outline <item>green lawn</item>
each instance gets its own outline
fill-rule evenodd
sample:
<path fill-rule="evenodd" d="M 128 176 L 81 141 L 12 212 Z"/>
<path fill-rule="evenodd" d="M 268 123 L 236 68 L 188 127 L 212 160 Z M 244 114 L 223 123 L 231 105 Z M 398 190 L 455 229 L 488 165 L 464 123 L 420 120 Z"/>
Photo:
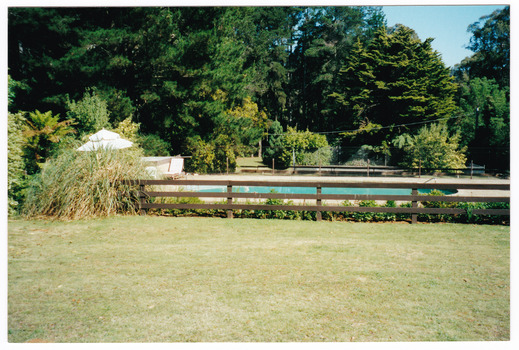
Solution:
<path fill-rule="evenodd" d="M 244 166 L 251 167 L 263 167 L 266 165 L 262 163 L 262 158 L 258 157 L 238 157 L 237 160 L 237 167 L 246 167 Z"/>
<path fill-rule="evenodd" d="M 63 342 L 168 342 L 259 341 L 263 342 L 346 341 L 443 341 L 450 340 L 483 341 L 510 339 L 510 228 L 506 226 L 484 226 L 445 224 L 386 224 L 202 218 L 142 217 L 135 216 L 67 222 L 55 222 L 14 220 L 8 222 L 8 341 L 13 342 L 40 341 Z"/>

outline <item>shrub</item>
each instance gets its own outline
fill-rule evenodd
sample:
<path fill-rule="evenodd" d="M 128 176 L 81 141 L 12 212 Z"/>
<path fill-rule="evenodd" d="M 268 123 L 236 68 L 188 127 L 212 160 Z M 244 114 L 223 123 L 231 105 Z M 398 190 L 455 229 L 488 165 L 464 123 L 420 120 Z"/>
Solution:
<path fill-rule="evenodd" d="M 510 209 L 510 203 L 494 202 L 485 202 L 479 203 L 465 202 L 457 203 L 455 207 L 466 210 L 466 213 L 456 216 L 452 217 L 451 220 L 460 223 L 490 224 L 502 224 L 507 222 L 507 219 L 502 216 L 494 215 L 479 215 L 473 214 L 473 210 L 478 209 Z"/>
<path fill-rule="evenodd" d="M 96 132 L 102 128 L 110 126 L 109 119 L 109 115 L 110 113 L 107 108 L 107 103 L 99 94 L 95 88 L 88 88 L 84 94 L 82 99 L 78 101 L 70 100 L 67 96 L 67 115 L 70 119 L 74 119 L 77 123 L 77 129 L 80 135 L 88 134 Z"/>
<path fill-rule="evenodd" d="M 301 158 L 300 165 L 329 165 L 333 156 L 333 151 L 331 147 L 322 147 L 313 151 L 303 152 Z"/>
<path fill-rule="evenodd" d="M 147 134 L 145 135 L 138 135 L 138 142 L 142 147 L 144 152 L 144 156 L 170 156 L 170 144 L 164 140 L 160 138 L 160 136 L 153 134 Z"/>
<path fill-rule="evenodd" d="M 142 151 L 134 148 L 119 150 L 99 150 L 95 152 L 79 152 L 72 148 L 68 148 L 63 150 L 44 165 L 42 172 L 34 177 L 27 190 L 27 197 L 23 207 L 22 214 L 27 217 L 48 216 L 60 219 L 77 219 L 91 217 L 112 215 L 118 213 L 135 213 L 136 188 L 119 180 L 138 179 L 148 178 L 141 161 Z"/>
<path fill-rule="evenodd" d="M 269 146 L 264 152 L 263 157 L 263 161 L 267 166 L 271 165 L 272 159 L 275 159 L 275 168 L 287 168 L 293 163 L 295 154 L 295 162 L 299 165 L 319 165 L 320 162 L 323 165 L 329 164 L 332 157 L 332 152 L 328 145 L 326 136 L 313 133 L 309 131 L 299 131 L 294 128 L 288 127 L 284 134 L 282 128 L 278 122 L 274 122 L 271 127 L 269 138 Z"/>
<path fill-rule="evenodd" d="M 424 220 L 433 222 L 437 221 L 446 222 L 453 221 L 453 215 L 447 214 L 419 214 L 418 217 Z M 423 201 L 422 204 L 424 208 L 456 208 L 458 204 L 456 202 L 434 201 Z M 433 190 L 424 196 L 441 196 L 446 195 L 442 191 L 438 190 Z"/>
<path fill-rule="evenodd" d="M 373 221 L 375 217 L 375 213 L 371 212 L 354 212 L 352 216 L 357 221 Z M 359 207 L 376 207 L 377 205 L 375 201 L 371 200 L 364 200 L 359 202 Z"/>
<path fill-rule="evenodd" d="M 405 155 L 401 166 L 417 168 L 420 161 L 423 168 L 443 169 L 444 168 L 464 168 L 466 160 L 465 152 L 467 148 L 460 148 L 460 134 L 450 135 L 446 125 L 432 124 L 431 125 L 422 127 L 417 134 L 411 137 L 407 135 L 401 135 L 392 142 L 403 148 Z"/>
<path fill-rule="evenodd" d="M 406 213 L 397 213 L 396 215 L 396 219 L 399 220 L 406 220 L 410 219 L 412 214 Z M 412 203 L 410 202 L 400 203 L 400 208 L 410 208 L 412 207 Z"/>
<path fill-rule="evenodd" d="M 26 126 L 23 134 L 26 138 L 25 150 L 25 162 L 26 170 L 29 174 L 33 174 L 39 172 L 46 159 L 54 154 L 54 152 L 58 149 L 60 144 L 77 131 L 71 125 L 75 125 L 72 119 L 60 121 L 59 114 L 53 115 L 52 111 L 48 111 L 43 113 L 36 109 L 34 112 L 30 112 L 25 120 Z"/>
<path fill-rule="evenodd" d="M 232 141 L 227 135 L 218 135 L 216 138 L 208 142 L 203 140 L 199 136 L 189 139 L 188 144 L 188 152 L 193 156 L 186 165 L 186 171 L 200 173 L 226 173 L 228 164 L 229 172 L 234 172 L 237 164 L 236 159 L 236 154 L 233 148 Z"/>
<path fill-rule="evenodd" d="M 16 114 L 8 113 L 8 211 L 9 215 L 15 214 L 17 210 L 19 202 L 19 192 L 23 185 L 24 173 L 24 165 L 23 152 L 25 141 L 23 134 L 25 119 L 21 113 Z"/>
<path fill-rule="evenodd" d="M 458 203 L 456 207 L 459 208 L 466 210 L 467 213 L 459 216 L 456 221 L 460 222 L 469 223 L 479 223 L 483 221 L 484 220 L 483 216 L 475 215 L 471 212 L 475 209 L 485 209 L 485 203 L 472 203 L 460 202 L 462 203 Z"/>
<path fill-rule="evenodd" d="M 340 212 L 339 215 L 342 216 L 343 219 L 348 219 L 352 217 L 352 212 L 348 212 L 344 211 L 345 212 Z M 354 205 L 348 200 L 346 200 L 342 202 L 341 205 L 345 207 L 350 207 Z"/>
<path fill-rule="evenodd" d="M 397 215 L 396 217 L 396 213 L 391 213 L 387 212 L 389 213 L 380 213 L 383 214 L 384 220 L 391 221 L 396 221 Z M 390 200 L 389 202 L 388 200 L 384 206 L 385 207 L 392 208 L 396 208 L 396 204 L 395 201 Z"/>
<path fill-rule="evenodd" d="M 260 218 L 266 218 L 287 219 L 300 219 L 301 215 L 297 211 L 289 210 L 258 210 L 257 213 Z M 290 199 L 287 203 L 282 199 L 274 199 L 270 198 L 265 201 L 264 205 L 290 205 L 294 203 Z M 278 193 L 273 188 L 269 193 Z"/>
<path fill-rule="evenodd" d="M 356 212 L 352 215 L 355 220 L 360 221 L 395 221 L 397 217 L 395 213 L 377 212 Z M 379 205 L 373 200 L 367 200 L 359 202 L 359 207 L 383 207 L 392 208 L 396 207 L 395 201 L 387 201 L 383 206 Z"/>

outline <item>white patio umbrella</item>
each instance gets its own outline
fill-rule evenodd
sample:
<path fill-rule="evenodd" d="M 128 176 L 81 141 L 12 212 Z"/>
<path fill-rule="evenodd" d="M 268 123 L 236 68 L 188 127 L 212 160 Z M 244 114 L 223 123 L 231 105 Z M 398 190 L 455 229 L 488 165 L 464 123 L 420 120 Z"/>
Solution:
<path fill-rule="evenodd" d="M 103 128 L 103 129 L 89 137 L 89 141 L 77 149 L 77 151 L 94 151 L 98 149 L 121 149 L 130 147 L 134 144 L 131 141 L 121 138 L 119 134 L 107 130 Z"/>

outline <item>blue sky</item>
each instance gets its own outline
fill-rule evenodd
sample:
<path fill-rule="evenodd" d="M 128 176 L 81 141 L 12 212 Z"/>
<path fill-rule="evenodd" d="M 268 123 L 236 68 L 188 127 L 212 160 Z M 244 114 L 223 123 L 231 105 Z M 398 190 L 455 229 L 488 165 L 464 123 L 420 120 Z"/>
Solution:
<path fill-rule="evenodd" d="M 422 41 L 429 37 L 434 38 L 432 45 L 433 49 L 441 53 L 443 62 L 449 67 L 459 63 L 467 56 L 471 56 L 473 52 L 465 48 L 469 43 L 471 36 L 467 31 L 468 26 L 473 23 L 479 21 L 480 17 L 488 15 L 497 9 L 501 9 L 505 6 L 480 6 L 465 5 L 463 6 L 384 6 L 383 8 L 386 18 L 388 27 L 400 23 L 415 30 Z"/>

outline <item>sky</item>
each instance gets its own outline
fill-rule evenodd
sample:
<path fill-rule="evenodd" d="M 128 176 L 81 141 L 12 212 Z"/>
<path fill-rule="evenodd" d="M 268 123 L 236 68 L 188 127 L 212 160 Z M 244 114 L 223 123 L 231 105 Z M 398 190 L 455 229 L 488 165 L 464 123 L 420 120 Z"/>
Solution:
<path fill-rule="evenodd" d="M 428 38 L 433 38 L 432 47 L 442 55 L 442 59 L 446 66 L 451 67 L 459 63 L 466 57 L 471 56 L 473 52 L 465 48 L 469 43 L 472 35 L 467 30 L 468 26 L 478 21 L 483 16 L 490 15 L 493 11 L 504 8 L 504 6 L 486 5 L 487 6 L 464 5 L 462 6 L 383 6 L 383 11 L 386 15 L 387 25 L 390 27 L 396 24 L 402 24 L 415 30 L 421 40 L 423 41 Z"/>

